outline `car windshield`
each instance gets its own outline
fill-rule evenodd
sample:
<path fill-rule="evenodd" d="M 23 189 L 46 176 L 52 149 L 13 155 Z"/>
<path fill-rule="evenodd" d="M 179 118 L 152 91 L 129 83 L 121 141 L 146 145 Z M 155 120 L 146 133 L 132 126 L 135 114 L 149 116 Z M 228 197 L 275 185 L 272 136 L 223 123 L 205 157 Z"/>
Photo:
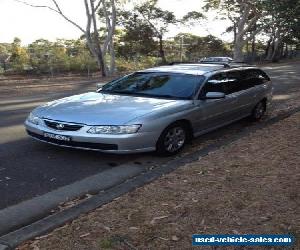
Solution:
<path fill-rule="evenodd" d="M 139 96 L 168 98 L 173 99 L 191 99 L 204 81 L 204 77 L 202 76 L 183 74 L 178 74 L 146 72 L 139 72 L 124 77 L 111 82 L 106 84 L 102 88 L 99 92 L 114 94 L 134 95 Z"/>

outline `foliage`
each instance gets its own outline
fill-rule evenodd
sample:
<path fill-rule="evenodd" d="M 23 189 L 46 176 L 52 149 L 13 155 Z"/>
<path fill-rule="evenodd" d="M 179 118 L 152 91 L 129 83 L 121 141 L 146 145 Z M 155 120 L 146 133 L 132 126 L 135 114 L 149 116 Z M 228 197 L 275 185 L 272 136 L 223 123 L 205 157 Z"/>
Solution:
<path fill-rule="evenodd" d="M 214 56 L 228 56 L 230 55 L 230 51 L 226 45 L 223 41 L 211 35 L 206 36 L 202 37 L 187 33 L 180 33 L 174 38 L 177 43 L 182 39 L 183 43 L 185 44 L 184 48 L 185 52 L 186 60 L 189 61 L 196 59 L 199 59 L 203 57 Z"/>
<path fill-rule="evenodd" d="M 145 20 L 140 18 L 135 14 L 129 11 L 123 11 L 120 15 L 119 24 L 122 28 L 123 32 L 119 32 L 119 40 L 116 46 L 117 56 L 123 57 L 127 59 L 134 58 L 140 55 L 149 55 L 153 54 L 153 52 L 157 50 L 157 44 L 154 39 L 156 36 L 153 30 L 149 24 Z"/>
<path fill-rule="evenodd" d="M 10 62 L 11 60 L 11 66 L 13 70 L 17 72 L 21 72 L 25 71 L 28 66 L 29 62 L 29 56 L 26 49 L 21 46 L 21 41 L 19 38 L 15 38 L 12 44 L 11 49 L 11 57 Z"/>
<path fill-rule="evenodd" d="M 181 20 L 182 23 L 186 25 L 193 25 L 200 21 L 201 20 L 206 18 L 205 15 L 199 12 L 195 11 L 190 11 L 192 12 L 188 12 L 186 15 L 185 14 Z"/>
<path fill-rule="evenodd" d="M 90 74 L 90 72 L 95 71 L 97 67 L 97 63 L 90 53 L 84 42 L 81 40 L 66 40 L 60 39 L 53 43 L 47 40 L 41 39 L 34 42 L 28 46 L 28 50 L 30 54 L 30 60 L 32 68 L 34 73 L 40 74 L 45 73 L 57 73 L 69 71 L 78 72 L 82 72 L 84 71 Z"/>
<path fill-rule="evenodd" d="M 204 12 L 212 9 L 217 10 L 219 18 L 228 19 L 233 23 L 230 27 L 224 27 L 224 32 L 231 32 L 235 35 L 233 43 L 227 43 L 211 35 L 202 37 L 187 33 L 180 33 L 173 39 L 164 39 L 171 25 L 193 25 L 202 21 L 206 17 L 203 13 L 196 11 L 187 12 L 180 20 L 171 11 L 161 9 L 158 4 L 158 0 L 149 0 L 139 1 L 129 10 L 122 5 L 123 0 L 110 0 L 104 1 L 84 0 L 87 17 L 87 27 L 82 27 L 66 17 L 58 6 L 49 9 L 60 15 L 67 21 L 77 27 L 82 33 L 81 38 L 71 40 L 59 39 L 53 43 L 44 39 L 40 39 L 26 46 L 21 46 L 21 40 L 17 38 L 10 44 L 0 44 L 0 74 L 4 71 L 12 71 L 16 73 L 53 74 L 68 72 L 84 73 L 88 75 L 92 72 L 101 69 L 103 75 L 114 72 L 115 65 L 118 71 L 132 71 L 172 61 L 184 60 L 193 61 L 203 57 L 214 56 L 230 56 L 234 55 L 235 59 L 244 57 L 245 50 L 250 55 L 249 44 L 253 53 L 251 56 L 255 57 L 255 51 L 274 61 L 279 59 L 289 49 L 288 44 L 299 48 L 300 30 L 300 0 L 279 0 L 275 2 L 271 0 L 205 0 Z M 260 37 L 255 37 L 259 34 L 263 34 L 270 39 L 266 42 Z M 25 4 L 35 7 L 49 8 L 49 6 L 39 6 L 28 4 L 25 0 Z"/>
<path fill-rule="evenodd" d="M 138 6 L 135 6 L 134 11 L 136 18 L 140 18 L 145 21 L 148 25 L 152 32 L 159 41 L 159 54 L 163 63 L 166 63 L 165 53 L 164 50 L 163 37 L 168 30 L 168 29 L 171 24 L 175 24 L 179 22 L 173 12 L 171 12 L 167 10 L 163 10 L 157 6 L 157 4 L 158 0 L 149 0 Z"/>
<path fill-rule="evenodd" d="M 158 61 L 156 57 L 142 56 L 131 60 L 124 58 L 117 58 L 116 61 L 117 68 L 119 72 L 130 72 L 147 68 L 152 67 L 158 63 Z"/>
<path fill-rule="evenodd" d="M 206 10 L 213 9 L 218 10 L 219 14 L 228 19 L 232 22 L 232 26 L 227 28 L 227 32 L 234 32 L 234 55 L 235 59 L 241 59 L 242 55 L 242 51 L 247 42 L 251 40 L 255 42 L 256 35 L 265 32 L 270 38 L 270 43 L 267 47 L 267 50 L 273 49 L 269 55 L 272 60 L 282 51 L 283 42 L 290 43 L 299 42 L 299 28 L 300 4 L 299 0 L 279 0 L 277 1 L 269 0 L 205 0 L 205 4 L 204 9 Z"/>

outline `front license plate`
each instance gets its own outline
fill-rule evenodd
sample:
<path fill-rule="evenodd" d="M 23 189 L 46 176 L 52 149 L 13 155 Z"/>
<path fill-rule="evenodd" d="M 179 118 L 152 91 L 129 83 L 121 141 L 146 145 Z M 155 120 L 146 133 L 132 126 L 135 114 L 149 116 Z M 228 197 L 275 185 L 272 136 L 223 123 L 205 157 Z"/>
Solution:
<path fill-rule="evenodd" d="M 71 141 L 71 137 L 62 135 L 55 134 L 49 133 L 44 133 L 44 137 L 58 140 L 63 141 Z"/>

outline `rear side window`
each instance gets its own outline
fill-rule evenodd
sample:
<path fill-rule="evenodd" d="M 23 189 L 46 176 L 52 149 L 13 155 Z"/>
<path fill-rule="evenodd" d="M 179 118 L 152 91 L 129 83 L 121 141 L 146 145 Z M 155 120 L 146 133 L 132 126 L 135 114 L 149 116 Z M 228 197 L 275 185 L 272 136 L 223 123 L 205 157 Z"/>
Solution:
<path fill-rule="evenodd" d="M 270 81 L 270 79 L 267 75 L 266 73 L 259 69 L 248 69 L 250 70 L 245 70 L 243 73 L 243 84 L 245 88 L 249 88 L 266 83 L 266 82 Z"/>
<path fill-rule="evenodd" d="M 270 79 L 268 75 L 263 71 L 259 69 L 257 69 L 258 78 L 261 79 L 262 79 L 263 83 L 265 83 L 269 81 L 270 81 Z"/>
<path fill-rule="evenodd" d="M 244 87 L 241 83 L 241 72 L 239 71 L 230 71 L 225 74 L 227 74 L 227 78 L 225 84 L 225 92 L 226 94 L 230 94 L 236 92 L 238 92 L 244 89 Z"/>

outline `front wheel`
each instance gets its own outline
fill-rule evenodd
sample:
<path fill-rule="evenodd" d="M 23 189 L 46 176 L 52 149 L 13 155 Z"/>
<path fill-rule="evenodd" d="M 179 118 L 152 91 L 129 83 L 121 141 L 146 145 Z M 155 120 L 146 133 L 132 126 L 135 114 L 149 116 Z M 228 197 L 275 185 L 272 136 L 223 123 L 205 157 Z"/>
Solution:
<path fill-rule="evenodd" d="M 260 101 L 254 108 L 250 117 L 251 119 L 251 120 L 255 121 L 259 121 L 264 115 L 266 111 L 266 102 L 264 101 Z"/>
<path fill-rule="evenodd" d="M 165 129 L 162 133 L 157 143 L 156 150 L 160 155 L 168 156 L 177 154 L 180 150 L 181 151 L 186 143 L 188 136 L 187 130 L 186 126 L 182 123 L 174 123 Z"/>

